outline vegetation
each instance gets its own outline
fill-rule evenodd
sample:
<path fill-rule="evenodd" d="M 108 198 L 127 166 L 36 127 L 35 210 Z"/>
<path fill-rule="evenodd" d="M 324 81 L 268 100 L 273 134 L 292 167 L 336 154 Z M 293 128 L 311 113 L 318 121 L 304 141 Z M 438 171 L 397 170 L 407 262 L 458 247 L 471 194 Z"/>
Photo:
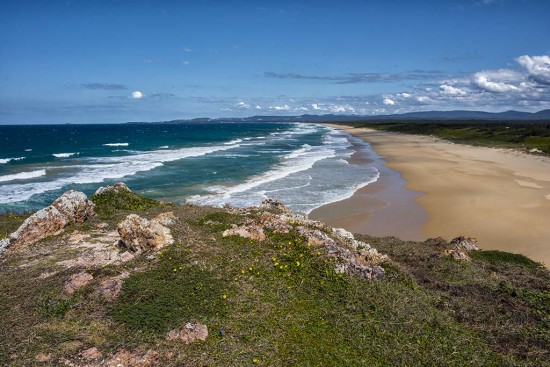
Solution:
<path fill-rule="evenodd" d="M 135 212 L 162 206 L 160 202 L 143 196 L 133 192 L 122 190 L 116 191 L 112 190 L 99 194 L 101 195 L 94 195 L 90 198 L 94 203 L 96 205 L 95 210 L 101 219 L 108 219 L 112 217 L 116 214 L 128 212 Z"/>
<path fill-rule="evenodd" d="M 385 265 L 386 275 L 383 280 L 369 281 L 336 273 L 332 261 L 316 250 L 295 232 L 279 234 L 266 231 L 267 241 L 259 242 L 235 236 L 223 237 L 222 230 L 245 221 L 246 217 L 211 208 L 184 206 L 170 208 L 179 219 L 172 229 L 176 242 L 153 257 L 139 256 L 124 265 L 107 265 L 87 270 L 95 277 L 89 284 L 70 295 L 63 292 L 63 284 L 69 276 L 82 270 L 60 266 L 58 262 L 73 258 L 62 236 L 47 239 L 23 252 L 11 251 L 0 262 L 0 364 L 8 366 L 48 365 L 34 360 L 37 353 L 51 353 L 53 362 L 65 357 L 76 362 L 81 350 L 94 346 L 106 355 L 120 349 L 145 351 L 151 348 L 160 353 L 158 365 L 260 366 L 421 366 L 549 366 L 550 324 L 550 275 L 547 269 L 523 256 L 494 251 L 473 252 L 471 262 L 456 261 L 440 256 L 445 241 L 406 242 L 393 238 L 361 237 L 393 260 Z M 187 322 L 200 322 L 208 326 L 209 335 L 206 341 L 183 346 L 177 341 L 165 340 L 166 332 Z M 117 300 L 109 301 L 98 295 L 97 289 L 102 280 L 128 272 Z M 123 215 L 128 205 L 125 200 L 116 199 L 109 203 L 98 202 L 98 208 L 113 207 L 102 214 Z M 94 229 L 76 225 L 73 229 L 94 235 Z M 131 196 L 149 208 L 159 204 Z"/>
<path fill-rule="evenodd" d="M 359 124 L 358 127 L 366 127 L 393 132 L 434 136 L 456 142 L 476 145 L 517 149 L 550 154 L 550 121 L 504 121 L 500 122 L 484 121 L 446 121 L 442 122 L 424 121 L 385 121 L 374 121 L 364 124 Z"/>

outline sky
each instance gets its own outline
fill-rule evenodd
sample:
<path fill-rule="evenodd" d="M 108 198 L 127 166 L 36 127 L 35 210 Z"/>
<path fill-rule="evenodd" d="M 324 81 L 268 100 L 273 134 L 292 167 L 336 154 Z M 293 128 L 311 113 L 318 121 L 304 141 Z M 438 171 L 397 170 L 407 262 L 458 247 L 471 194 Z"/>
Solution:
<path fill-rule="evenodd" d="M 83 123 L 109 123 L 133 121 L 160 121 L 201 117 L 240 117 L 256 115 L 347 114 L 370 115 L 429 110 L 537 111 L 550 108 L 550 0 L 542 0 L 322 1 L 230 1 L 50 0 L 46 1 L 0 0 L 0 124 Z"/>

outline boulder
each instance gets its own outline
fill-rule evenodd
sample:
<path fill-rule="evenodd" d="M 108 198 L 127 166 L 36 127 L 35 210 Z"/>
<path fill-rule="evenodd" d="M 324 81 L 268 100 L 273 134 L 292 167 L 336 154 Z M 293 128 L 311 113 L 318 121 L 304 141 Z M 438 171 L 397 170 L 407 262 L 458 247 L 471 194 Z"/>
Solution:
<path fill-rule="evenodd" d="M 4 239 L 0 244 L 0 253 L 10 246 L 15 245 L 30 245 L 48 236 L 53 235 L 58 233 L 69 224 L 83 222 L 95 215 L 93 202 L 87 199 L 86 195 L 81 192 L 71 190 L 66 192 L 53 202 L 50 206 L 38 211 L 25 220 L 21 226 L 16 231 L 10 235 L 9 239 Z"/>
<path fill-rule="evenodd" d="M 118 192 L 122 191 L 131 192 L 131 191 L 127 186 L 127 185 L 122 182 L 119 182 L 112 185 L 109 185 L 105 187 L 101 187 L 97 189 L 94 195 L 100 195 L 111 192 Z"/>
<path fill-rule="evenodd" d="M 476 251 L 480 249 L 477 246 L 477 239 L 475 238 L 463 236 L 460 236 L 455 238 L 450 241 L 451 246 L 456 250 L 471 251 Z"/>
<path fill-rule="evenodd" d="M 152 251 L 158 250 L 174 242 L 173 238 L 169 229 L 161 224 L 154 220 L 150 221 L 135 214 L 130 214 L 121 222 L 117 226 L 117 230 L 121 238 L 120 243 L 122 246 L 136 253 Z"/>
<path fill-rule="evenodd" d="M 180 340 L 185 344 L 189 344 L 197 340 L 205 341 L 208 336 L 208 330 L 207 326 L 199 323 L 194 324 L 190 323 L 186 323 L 185 325 L 179 328 L 169 331 L 166 338 L 169 340 Z"/>
<path fill-rule="evenodd" d="M 94 215 L 94 206 L 93 202 L 89 201 L 86 195 L 82 192 L 71 190 L 69 190 L 62 195 L 52 203 L 52 206 L 56 208 L 62 216 L 63 216 L 67 219 L 69 223 L 80 223 L 85 221 Z"/>

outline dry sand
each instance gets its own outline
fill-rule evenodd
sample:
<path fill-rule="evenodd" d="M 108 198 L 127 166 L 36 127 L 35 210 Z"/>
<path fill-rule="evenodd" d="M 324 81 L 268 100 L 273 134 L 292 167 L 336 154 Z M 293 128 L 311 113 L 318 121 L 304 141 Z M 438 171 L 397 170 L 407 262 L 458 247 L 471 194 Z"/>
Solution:
<path fill-rule="evenodd" d="M 423 238 L 440 236 L 449 239 L 461 235 L 476 237 L 482 249 L 495 249 L 524 254 L 537 261 L 550 265 L 550 158 L 528 155 L 515 151 L 455 144 L 431 137 L 400 134 L 338 126 L 347 132 L 368 142 L 387 164 L 386 180 L 397 194 L 393 196 L 381 180 L 359 191 L 350 199 L 325 206 L 311 213 L 312 217 L 317 217 L 360 233 L 381 234 L 366 229 L 375 225 L 398 228 L 395 234 L 404 238 L 415 238 L 413 226 L 419 226 Z M 389 202 L 389 207 L 403 207 L 392 214 L 391 210 L 377 219 L 376 199 Z M 411 202 L 410 192 L 398 186 L 400 178 L 391 177 L 392 170 L 399 172 L 405 183 L 405 188 L 421 194 L 412 198 L 424 211 L 418 209 Z M 377 197 L 376 184 L 383 193 L 383 199 Z M 366 203 L 367 207 L 363 207 L 359 216 L 357 205 Z M 364 201 L 366 195 L 370 195 L 371 204 Z M 372 223 L 381 219 L 384 223 Z M 419 218 L 424 212 L 428 215 Z M 400 236 L 400 232 L 407 232 Z"/>

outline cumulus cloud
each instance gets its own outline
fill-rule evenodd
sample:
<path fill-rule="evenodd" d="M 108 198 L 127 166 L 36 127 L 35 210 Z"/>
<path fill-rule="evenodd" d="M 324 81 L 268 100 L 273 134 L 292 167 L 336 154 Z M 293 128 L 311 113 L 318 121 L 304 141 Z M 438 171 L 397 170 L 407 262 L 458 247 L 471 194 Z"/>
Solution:
<path fill-rule="evenodd" d="M 239 102 L 235 104 L 235 107 L 239 109 L 250 109 L 251 106 L 248 104 L 242 101 L 239 101 Z"/>
<path fill-rule="evenodd" d="M 288 111 L 290 110 L 290 106 L 286 104 L 285 105 L 279 106 L 270 106 L 269 108 L 270 110 L 281 111 Z"/>
<path fill-rule="evenodd" d="M 511 70 L 505 69 L 501 69 L 496 71 L 483 71 L 474 74 L 474 82 L 476 86 L 489 92 L 500 93 L 513 91 L 517 91 L 519 88 L 513 84 L 519 82 L 523 79 L 521 74 Z"/>
<path fill-rule="evenodd" d="M 467 92 L 463 89 L 449 85 L 444 84 L 440 86 L 441 94 L 445 95 L 454 96 L 466 96 Z"/>
<path fill-rule="evenodd" d="M 131 98 L 134 99 L 140 99 L 144 97 L 143 93 L 139 91 L 135 91 L 131 93 Z"/>
<path fill-rule="evenodd" d="M 384 98 L 383 102 L 385 105 L 389 105 L 392 106 L 396 104 L 397 103 L 393 100 L 389 98 Z"/>
<path fill-rule="evenodd" d="M 549 85 L 550 85 L 550 56 L 533 56 L 524 55 L 515 59 L 520 65 L 526 69 L 530 76 L 534 81 Z"/>

